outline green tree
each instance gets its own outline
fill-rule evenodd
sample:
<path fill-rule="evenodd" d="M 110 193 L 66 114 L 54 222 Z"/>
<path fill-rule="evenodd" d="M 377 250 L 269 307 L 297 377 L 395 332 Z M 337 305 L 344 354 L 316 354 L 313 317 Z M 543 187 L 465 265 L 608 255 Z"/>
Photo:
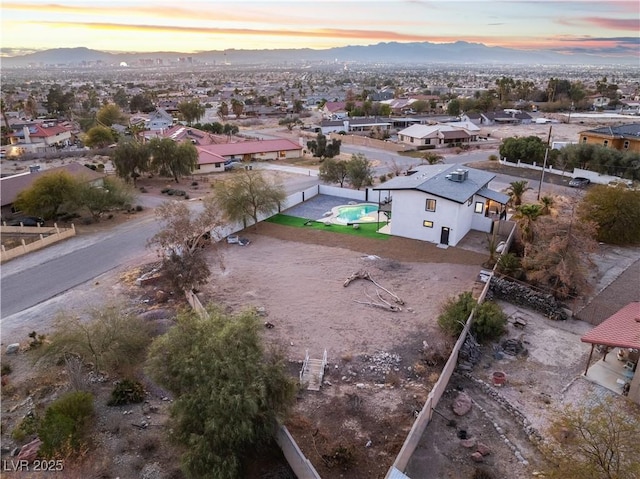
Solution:
<path fill-rule="evenodd" d="M 95 221 L 99 221 L 100 218 L 105 212 L 116 209 L 121 209 L 130 206 L 135 196 L 135 190 L 126 184 L 119 178 L 115 178 L 105 177 L 103 187 L 96 187 L 87 182 L 79 182 L 75 191 L 74 201 L 79 208 L 87 209 Z"/>
<path fill-rule="evenodd" d="M 216 185 L 213 194 L 220 208 L 225 214 L 229 221 L 242 221 L 246 227 L 247 220 L 251 218 L 257 227 L 260 215 L 269 215 L 279 210 L 286 198 L 286 193 L 282 185 L 269 181 L 260 171 L 252 170 L 242 170 L 221 184 Z"/>
<path fill-rule="evenodd" d="M 197 99 L 192 101 L 188 101 L 180 102 L 177 106 L 180 113 L 190 127 L 194 121 L 198 121 L 204 116 L 205 112 L 205 108 Z"/>
<path fill-rule="evenodd" d="M 196 168 L 198 164 L 198 152 L 194 145 L 188 141 L 184 141 L 179 144 L 169 138 L 154 138 L 148 144 L 151 161 L 151 167 L 162 176 L 172 177 L 176 183 L 179 183 L 179 177 L 191 174 Z"/>
<path fill-rule="evenodd" d="M 84 144 L 91 148 L 103 148 L 113 144 L 116 140 L 113 130 L 111 128 L 104 126 L 95 126 L 89 130 L 86 134 L 84 138 Z"/>
<path fill-rule="evenodd" d="M 597 240 L 612 244 L 635 244 L 640 243 L 640 191 L 624 188 L 615 188 L 602 185 L 596 185 L 588 189 L 579 207 L 578 212 L 581 221 L 594 221 L 598 226 Z"/>
<path fill-rule="evenodd" d="M 113 96 L 113 100 L 116 105 L 117 105 L 122 109 L 123 109 L 127 108 L 129 104 L 129 100 L 128 96 L 123 88 L 119 87 L 121 88 L 118 88 Z"/>
<path fill-rule="evenodd" d="M 608 398 L 582 406 L 566 406 L 556 413 L 552 420 L 544 450 L 546 457 L 554 465 L 545 471 L 545 477 L 552 479 L 621 479 L 640 477 L 640 443 L 637 439 L 640 435 L 640 423 L 633 418 L 638 416 L 637 407 L 621 398 Z"/>
<path fill-rule="evenodd" d="M 96 118 L 100 126 L 109 127 L 124 120 L 122 112 L 118 106 L 114 104 L 107 104 L 101 108 L 97 113 Z"/>
<path fill-rule="evenodd" d="M 285 117 L 287 118 L 280 119 L 278 123 L 280 125 L 286 126 L 289 131 L 292 131 L 295 126 L 300 126 L 304 124 L 300 118 L 296 117 Z"/>
<path fill-rule="evenodd" d="M 332 158 L 340 154 L 341 141 L 334 139 L 329 143 L 326 136 L 319 132 L 315 140 L 311 140 L 307 142 L 307 147 L 312 153 L 314 157 L 318 157 L 324 160 L 326 158 Z"/>
<path fill-rule="evenodd" d="M 140 143 L 136 141 L 126 141 L 118 144 L 113 154 L 112 159 L 118 176 L 128 181 L 132 178 L 135 187 L 137 178 L 143 173 L 148 171 L 150 167 L 150 152 L 146 144 Z"/>
<path fill-rule="evenodd" d="M 539 163 L 543 163 L 546 149 L 546 144 L 538 136 L 527 136 L 529 137 L 517 138 L 511 137 L 504 140 L 499 149 L 500 156 L 512 162 L 521 161 L 528 164 Z"/>
<path fill-rule="evenodd" d="M 347 162 L 330 158 L 328 158 L 320 165 L 318 177 L 322 181 L 329 183 L 338 183 L 343 188 L 348 175 L 347 166 Z"/>
<path fill-rule="evenodd" d="M 240 119 L 241 116 L 244 110 L 244 103 L 241 101 L 234 98 L 234 99 L 231 100 L 231 109 L 234 114 L 236 119 Z"/>
<path fill-rule="evenodd" d="M 460 101 L 457 99 L 451 99 L 447 104 L 447 114 L 453 116 L 457 116 L 461 114 Z"/>
<path fill-rule="evenodd" d="M 132 97 L 129 104 L 129 108 L 131 113 L 141 112 L 144 113 L 149 113 L 155 111 L 156 109 L 151 99 L 147 95 L 141 94 L 137 94 Z"/>
<path fill-rule="evenodd" d="M 510 185 L 507 189 L 507 193 L 510 198 L 510 200 L 516 208 L 522 204 L 522 198 L 525 192 L 532 189 L 532 188 L 528 186 L 528 181 L 524 180 L 519 180 L 510 183 Z"/>
<path fill-rule="evenodd" d="M 358 190 L 362 187 L 372 184 L 373 169 L 368 159 L 362 153 L 352 154 L 351 159 L 347 161 L 347 177 L 349 182 L 354 188 Z"/>
<path fill-rule="evenodd" d="M 168 202 L 164 203 L 156 209 L 156 215 L 162 225 L 160 230 L 149 240 L 148 246 L 154 248 L 162 261 L 163 272 L 170 281 L 175 291 L 181 292 L 195 288 L 205 283 L 210 276 L 209 261 L 203 256 L 202 247 L 207 242 L 215 246 L 221 237 L 222 222 L 218 208 L 212 196 L 206 196 L 202 202 L 203 209 L 198 213 L 193 213 L 184 202 Z"/>
<path fill-rule="evenodd" d="M 46 101 L 47 110 L 50 114 L 62 116 L 67 116 L 73 107 L 75 102 L 74 94 L 70 91 L 66 92 L 63 91 L 60 85 L 54 84 L 49 90 Z"/>
<path fill-rule="evenodd" d="M 176 398 L 171 408 L 174 436 L 177 441 L 185 445 L 185 452 L 182 457 L 182 467 L 189 478 L 205 478 L 234 479 L 243 475 L 243 456 L 272 439 L 278 421 L 283 420 L 295 397 L 295 386 L 287 374 L 281 357 L 273 352 L 267 353 L 261 343 L 257 316 L 252 312 L 245 312 L 235 316 L 230 316 L 210 307 L 208 317 L 204 318 L 193 312 L 184 312 L 179 315 L 174 326 L 164 335 L 154 340 L 150 350 L 148 368 L 152 376 L 161 384 L 174 393 Z"/>
<path fill-rule="evenodd" d="M 28 214 L 42 217 L 45 219 L 55 219 L 64 203 L 74 202 L 79 182 L 73 176 L 66 172 L 62 172 L 45 173 L 34 181 L 29 188 L 20 192 L 14 204 L 15 208 Z"/>
<path fill-rule="evenodd" d="M 224 123 L 225 119 L 229 114 L 229 107 L 227 103 L 223 101 L 218 108 L 217 113 L 223 123 Z"/>
<path fill-rule="evenodd" d="M 553 206 L 555 205 L 555 198 L 552 196 L 545 195 L 540 198 L 540 203 L 541 207 L 540 214 L 542 215 L 546 215 L 551 214 Z"/>

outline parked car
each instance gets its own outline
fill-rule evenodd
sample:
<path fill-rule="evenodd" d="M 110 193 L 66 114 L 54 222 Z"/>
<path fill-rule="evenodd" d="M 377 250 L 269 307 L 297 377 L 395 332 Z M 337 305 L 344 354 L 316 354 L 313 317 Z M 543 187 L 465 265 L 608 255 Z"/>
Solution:
<path fill-rule="evenodd" d="M 38 226 L 43 226 L 45 222 L 43 218 L 40 217 L 28 216 L 23 217 L 15 218 L 7 222 L 7 226 L 33 226 L 31 227 Z"/>
<path fill-rule="evenodd" d="M 224 167 L 225 171 L 229 171 L 231 170 L 243 168 L 243 166 L 241 162 L 237 161 L 226 161 Z"/>
<path fill-rule="evenodd" d="M 571 180 L 570 179 L 569 185 L 570 187 L 583 188 L 589 185 L 591 181 L 587 178 L 581 177 L 576 177 Z"/>

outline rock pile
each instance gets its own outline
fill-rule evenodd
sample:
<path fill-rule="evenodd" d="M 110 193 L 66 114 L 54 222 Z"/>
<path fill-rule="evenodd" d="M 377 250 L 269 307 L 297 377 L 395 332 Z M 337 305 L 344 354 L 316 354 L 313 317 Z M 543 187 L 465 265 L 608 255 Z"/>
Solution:
<path fill-rule="evenodd" d="M 402 360 L 401 356 L 397 354 L 381 351 L 379 351 L 370 356 L 365 357 L 371 364 L 366 368 L 371 372 L 381 373 L 386 374 L 392 371 L 399 371 L 399 366 Z"/>
<path fill-rule="evenodd" d="M 526 356 L 528 352 L 523 343 L 520 339 L 505 339 L 501 345 L 502 351 L 506 354 L 513 356 L 523 355 Z"/>
<path fill-rule="evenodd" d="M 471 371 L 475 365 L 480 361 L 482 353 L 480 345 L 477 342 L 471 335 L 467 335 L 464 343 L 459 352 L 458 364 L 457 366 L 460 371 Z"/>
<path fill-rule="evenodd" d="M 548 318 L 556 320 L 564 320 L 568 319 L 568 314 L 560 303 L 551 295 L 532 290 L 525 285 L 517 283 L 501 278 L 493 276 L 490 283 L 490 291 L 494 297 L 510 302 L 510 303 L 530 308 L 545 314 Z"/>

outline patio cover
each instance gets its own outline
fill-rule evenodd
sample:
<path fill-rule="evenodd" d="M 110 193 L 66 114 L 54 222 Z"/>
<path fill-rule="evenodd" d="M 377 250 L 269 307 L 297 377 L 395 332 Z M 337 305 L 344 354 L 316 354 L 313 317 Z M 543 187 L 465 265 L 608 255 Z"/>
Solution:
<path fill-rule="evenodd" d="M 482 187 L 476 194 L 483 197 L 497 202 L 504 205 L 508 203 L 510 197 L 506 194 L 492 190 L 486 187 Z"/>
<path fill-rule="evenodd" d="M 582 342 L 613 347 L 640 349 L 640 302 L 632 302 L 617 312 L 580 338 Z"/>

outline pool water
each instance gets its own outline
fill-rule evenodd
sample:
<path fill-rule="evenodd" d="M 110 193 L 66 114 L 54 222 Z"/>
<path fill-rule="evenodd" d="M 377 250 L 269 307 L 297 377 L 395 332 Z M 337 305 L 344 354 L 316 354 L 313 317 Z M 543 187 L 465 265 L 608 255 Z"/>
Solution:
<path fill-rule="evenodd" d="M 360 204 L 354 205 L 342 206 L 338 208 L 338 213 L 336 217 L 336 220 L 342 223 L 349 224 L 347 223 L 368 222 L 373 222 L 377 221 L 377 214 L 372 214 L 378 212 L 378 205 L 374 204 Z"/>

